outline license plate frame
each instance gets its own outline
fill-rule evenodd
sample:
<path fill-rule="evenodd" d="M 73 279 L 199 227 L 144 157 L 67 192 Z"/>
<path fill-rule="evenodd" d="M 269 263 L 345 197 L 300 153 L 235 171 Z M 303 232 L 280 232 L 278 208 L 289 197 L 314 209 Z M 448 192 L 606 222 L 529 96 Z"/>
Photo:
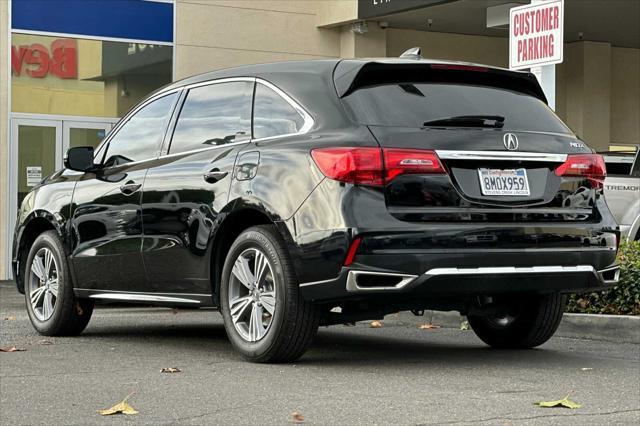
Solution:
<path fill-rule="evenodd" d="M 482 196 L 530 196 L 530 187 L 527 174 L 526 169 L 522 168 L 514 169 L 501 169 L 479 168 L 478 173 L 480 187 Z"/>

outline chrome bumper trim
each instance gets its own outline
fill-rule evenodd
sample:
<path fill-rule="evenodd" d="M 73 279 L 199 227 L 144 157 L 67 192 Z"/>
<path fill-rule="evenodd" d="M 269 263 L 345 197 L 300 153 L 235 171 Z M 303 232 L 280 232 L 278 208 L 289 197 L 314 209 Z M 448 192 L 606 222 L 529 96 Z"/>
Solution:
<path fill-rule="evenodd" d="M 592 265 L 583 265 L 567 266 L 554 265 L 550 266 L 541 266 L 519 267 L 510 266 L 500 267 L 456 268 L 438 268 L 430 269 L 420 276 L 406 274 L 351 270 L 347 273 L 346 288 L 348 292 L 400 291 L 404 289 L 415 281 L 420 280 L 423 284 L 433 278 L 444 276 L 463 276 L 511 275 L 548 274 L 566 274 L 585 273 L 594 275 L 602 284 L 613 285 L 618 282 L 620 269 L 617 265 L 598 271 Z M 384 287 L 358 287 L 357 278 L 362 275 L 368 275 L 398 277 L 402 278 L 396 285 Z"/>
<path fill-rule="evenodd" d="M 585 272 L 596 273 L 595 269 L 590 265 L 578 265 L 576 266 L 543 266 L 521 267 L 490 267 L 468 268 L 437 268 L 429 270 L 423 274 L 429 279 L 436 276 L 449 275 L 479 275 L 514 274 L 547 273 L 578 273 Z"/>
<path fill-rule="evenodd" d="M 400 290 L 417 278 L 417 276 L 413 275 L 393 273 L 350 270 L 347 276 L 346 285 L 347 291 L 352 292 L 361 291 Z M 384 277 L 391 277 L 402 278 L 398 283 L 393 286 L 381 287 L 360 287 L 357 283 L 357 278 L 363 275 L 370 275 Z"/>
<path fill-rule="evenodd" d="M 568 154 L 541 153 L 527 152 L 518 152 L 514 151 L 510 152 L 504 151 L 468 151 L 446 150 L 435 150 L 438 157 L 442 159 L 476 160 L 503 160 L 526 161 L 557 162 L 561 163 L 566 161 Z"/>
<path fill-rule="evenodd" d="M 620 272 L 620 268 L 617 264 L 615 266 L 598 271 L 597 273 L 599 277 L 604 283 L 610 285 L 619 283 Z M 604 276 L 611 274 L 613 275 L 609 277 Z"/>

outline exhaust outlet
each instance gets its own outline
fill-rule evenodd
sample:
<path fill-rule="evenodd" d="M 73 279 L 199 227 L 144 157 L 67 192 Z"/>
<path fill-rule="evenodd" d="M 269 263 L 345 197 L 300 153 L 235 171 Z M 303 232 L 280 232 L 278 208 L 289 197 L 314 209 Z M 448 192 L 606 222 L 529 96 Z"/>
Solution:
<path fill-rule="evenodd" d="M 396 291 L 401 289 L 418 277 L 416 275 L 363 271 L 357 271 L 353 270 L 348 273 L 346 285 L 346 289 L 350 292 L 373 291 Z"/>

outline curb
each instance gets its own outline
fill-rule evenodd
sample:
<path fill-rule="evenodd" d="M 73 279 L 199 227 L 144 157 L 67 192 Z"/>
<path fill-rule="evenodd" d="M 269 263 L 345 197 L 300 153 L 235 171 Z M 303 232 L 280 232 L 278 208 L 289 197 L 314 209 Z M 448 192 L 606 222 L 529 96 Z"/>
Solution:
<path fill-rule="evenodd" d="M 640 316 L 605 315 L 595 314 L 585 314 L 565 313 L 555 336 L 567 338 L 603 341 L 619 343 L 625 343 L 640 344 Z M 443 312 L 439 311 L 426 311 L 422 317 L 415 316 L 410 312 L 402 312 L 385 316 L 385 321 L 406 325 L 416 326 L 420 324 L 429 323 L 446 328 L 460 328 L 461 323 L 467 319 L 456 311 Z"/>

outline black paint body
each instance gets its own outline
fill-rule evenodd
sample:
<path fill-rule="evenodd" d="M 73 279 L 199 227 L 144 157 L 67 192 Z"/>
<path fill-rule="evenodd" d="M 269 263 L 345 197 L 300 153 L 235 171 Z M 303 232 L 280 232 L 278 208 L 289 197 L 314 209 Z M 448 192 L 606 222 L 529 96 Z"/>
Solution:
<path fill-rule="evenodd" d="M 68 251 L 77 294 L 82 297 L 100 291 L 192 295 L 205 304 L 216 305 L 222 265 L 230 243 L 243 228 L 262 223 L 275 223 L 288 246 L 304 296 L 314 301 L 374 300 L 406 306 L 431 306 L 454 296 L 510 291 L 574 291 L 604 285 L 585 275 L 576 274 L 548 280 L 536 275 L 518 278 L 492 277 L 468 277 L 413 285 L 404 292 L 351 293 L 345 290 L 346 273 L 351 269 L 419 275 L 433 268 L 496 266 L 590 265 L 600 271 L 615 263 L 617 227 L 599 191 L 582 179 L 556 177 L 548 163 L 536 164 L 529 172 L 533 197 L 523 202 L 516 199 L 479 196 L 476 170 L 480 167 L 504 167 L 504 163 L 443 161 L 448 175 L 402 175 L 383 188 L 345 184 L 325 178 L 309 154 L 312 148 L 340 146 L 385 147 L 485 151 L 504 151 L 501 129 L 441 129 L 380 127 L 357 124 L 347 112 L 338 94 L 348 91 L 348 83 L 367 62 L 330 60 L 249 66 L 196 76 L 165 87 L 160 92 L 223 78 L 253 77 L 269 82 L 293 98 L 314 119 L 312 129 L 302 134 L 216 146 L 190 153 L 165 155 L 178 108 L 174 112 L 158 158 L 83 173 L 65 170 L 55 173 L 27 196 L 21 208 L 14 238 L 13 262 L 19 290 L 23 291 L 24 263 L 30 242 L 38 229 L 55 228 Z M 574 135 L 516 132 L 527 152 L 567 154 L 592 152 L 587 147 L 575 148 L 569 144 L 578 140 Z M 352 266 L 343 267 L 348 248 L 356 235 L 363 239 Z M 131 195 L 122 193 L 122 185 L 142 185 Z M 217 177 L 212 183 L 202 177 L 213 170 Z M 578 189 L 586 189 L 585 195 L 574 201 Z M 408 63 L 399 59 L 398 67 Z"/>

